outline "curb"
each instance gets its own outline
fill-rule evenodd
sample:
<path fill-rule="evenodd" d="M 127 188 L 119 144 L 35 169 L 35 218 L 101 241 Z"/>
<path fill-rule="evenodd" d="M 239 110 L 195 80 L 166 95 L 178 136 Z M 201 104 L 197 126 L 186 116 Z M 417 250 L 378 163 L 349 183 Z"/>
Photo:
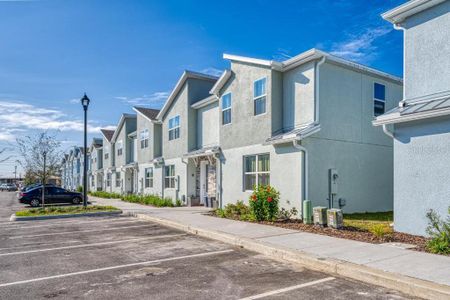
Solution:
<path fill-rule="evenodd" d="M 11 215 L 10 220 L 11 221 L 29 221 L 36 220 L 57 219 L 69 218 L 84 217 L 92 217 L 99 216 L 118 215 L 123 213 L 120 209 L 119 211 L 103 212 L 84 213 L 82 214 L 69 214 L 59 215 L 37 216 L 30 217 L 20 216 L 16 216 L 15 214 Z"/>
<path fill-rule="evenodd" d="M 232 245 L 250 250 L 280 261 L 288 261 L 316 271 L 320 271 L 345 277 L 399 291 L 406 294 L 417 297 L 436 300 L 441 299 L 450 299 L 450 286 L 440 284 L 395 273 L 388 272 L 373 268 L 352 263 L 335 259 L 324 258 L 280 246 L 269 245 L 264 243 L 247 238 L 243 238 L 218 231 L 212 230 L 207 230 L 186 225 L 165 219 L 148 215 L 136 213 L 128 213 L 128 215 L 137 217 L 137 218 L 154 222 L 173 228 L 204 237 L 224 242 Z"/>

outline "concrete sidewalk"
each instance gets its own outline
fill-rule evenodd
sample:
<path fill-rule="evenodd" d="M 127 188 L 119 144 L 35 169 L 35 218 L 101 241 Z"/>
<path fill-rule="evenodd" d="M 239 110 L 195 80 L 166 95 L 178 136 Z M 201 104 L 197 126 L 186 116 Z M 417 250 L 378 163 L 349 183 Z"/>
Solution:
<path fill-rule="evenodd" d="M 141 217 L 173 227 L 230 243 L 281 259 L 291 260 L 307 267 L 338 274 L 356 279 L 397 289 L 416 296 L 432 299 L 450 299 L 450 257 L 430 254 L 404 249 L 387 244 L 379 245 L 337 238 L 292 230 L 271 226 L 218 218 L 204 215 L 208 210 L 202 207 L 162 208 L 157 208 L 110 199 L 89 198 L 94 204 L 107 205 L 112 205 L 121 209 L 126 213 L 132 213 L 137 214 Z"/>

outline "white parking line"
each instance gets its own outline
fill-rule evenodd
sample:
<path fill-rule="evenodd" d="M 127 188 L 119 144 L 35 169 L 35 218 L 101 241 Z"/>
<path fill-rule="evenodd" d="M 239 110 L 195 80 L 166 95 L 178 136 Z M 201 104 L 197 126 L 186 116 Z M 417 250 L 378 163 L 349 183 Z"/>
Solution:
<path fill-rule="evenodd" d="M 22 251 L 6 253 L 2 253 L 1 252 L 0 257 L 5 256 L 34 253 L 39 252 L 53 251 L 58 250 L 71 249 L 88 247 L 106 245 L 116 244 L 120 243 L 147 240 L 176 237 L 188 235 L 186 234 L 172 234 L 170 235 L 163 235 L 141 238 L 136 238 L 124 240 L 112 241 L 102 242 L 87 244 L 68 246 L 50 248 Z"/>
<path fill-rule="evenodd" d="M 98 220 L 96 221 L 76 222 L 64 223 L 53 223 L 38 225 L 25 226 L 17 227 L 8 226 L 8 228 L 1 228 L 2 230 L 4 229 L 8 230 L 25 229 L 33 228 L 50 227 L 55 227 L 67 225 L 81 225 L 86 224 L 88 225 L 92 223 L 96 223 L 101 222 L 107 225 L 136 222 L 134 223 L 141 223 L 145 222 L 138 219 L 132 219 L 130 220 L 120 220 L 112 222 L 107 223 L 103 221 Z M 22 225 L 24 224 L 19 224 Z"/>
<path fill-rule="evenodd" d="M 309 282 L 302 284 L 292 286 L 276 290 L 271 291 L 264 293 L 242 298 L 239 300 L 249 300 L 258 299 L 278 294 L 283 293 L 294 290 L 299 289 L 310 286 L 329 281 L 336 279 L 333 277 L 328 277 L 318 280 Z"/>
<path fill-rule="evenodd" d="M 8 238 L 10 239 L 31 238 L 37 237 L 48 236 L 58 235 L 76 233 L 98 232 L 101 231 L 109 231 L 125 229 L 133 228 L 146 227 L 155 227 L 158 225 L 151 224 L 148 224 L 144 225 L 139 225 L 127 226 L 111 228 L 102 229 L 84 230 L 70 231 L 60 232 L 41 234 L 34 235 L 30 235 L 14 236 Z"/>
<path fill-rule="evenodd" d="M 0 248 L 0 251 L 5 250 L 15 249 L 20 248 L 26 248 L 38 246 L 45 246 L 61 244 L 81 243 L 81 241 L 66 241 L 64 242 L 60 242 L 46 243 L 42 243 L 37 245 L 35 244 L 23 245 L 10 247 Z"/>
<path fill-rule="evenodd" d="M 27 280 L 5 283 L 0 284 L 0 288 L 10 286 L 42 281 L 61 278 L 80 275 L 92 273 L 112 270 L 130 267 L 159 263 L 163 262 L 179 260 L 183 259 L 201 257 L 232 252 L 235 250 L 229 249 L 223 250 L 203 253 L 183 256 L 162 259 L 133 263 L 102 268 L 94 269 L 83 271 L 63 274 L 45 277 L 31 279 Z"/>
<path fill-rule="evenodd" d="M 61 225 L 75 223 L 87 223 L 104 222 L 120 220 L 129 219 L 135 219 L 136 221 L 136 218 L 130 217 L 102 217 L 100 220 L 98 216 L 94 219 L 91 219 L 91 217 L 87 217 L 83 218 L 77 218 L 73 219 L 69 218 L 65 219 L 51 219 L 35 220 L 31 223 L 36 224 L 42 223 L 45 224 L 56 224 Z M 27 221 L 7 221 L 9 222 L 5 222 L 5 225 L 15 226 L 19 226 L 24 225 L 31 222 Z"/>

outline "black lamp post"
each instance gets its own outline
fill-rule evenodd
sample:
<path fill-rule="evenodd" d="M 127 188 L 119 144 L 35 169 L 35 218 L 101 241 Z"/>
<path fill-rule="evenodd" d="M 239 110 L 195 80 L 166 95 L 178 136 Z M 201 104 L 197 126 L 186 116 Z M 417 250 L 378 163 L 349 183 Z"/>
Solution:
<path fill-rule="evenodd" d="M 84 111 L 84 159 L 83 178 L 83 205 L 86 209 L 87 205 L 87 111 L 90 101 L 90 100 L 85 93 L 82 99 L 81 98 L 81 103 L 83 107 Z"/>

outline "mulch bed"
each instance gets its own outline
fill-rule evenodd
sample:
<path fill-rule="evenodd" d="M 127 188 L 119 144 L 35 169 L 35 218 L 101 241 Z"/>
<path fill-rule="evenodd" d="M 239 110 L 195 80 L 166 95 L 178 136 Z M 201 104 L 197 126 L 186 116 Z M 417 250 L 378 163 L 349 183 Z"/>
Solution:
<path fill-rule="evenodd" d="M 414 245 L 415 247 L 409 249 L 424 252 L 429 252 L 426 247 L 427 238 L 398 232 L 387 233 L 383 238 L 379 238 L 370 232 L 355 227 L 345 226 L 340 230 L 329 227 L 323 227 L 316 225 L 303 224 L 300 220 L 286 220 L 284 221 L 278 221 L 272 222 L 264 221 L 251 223 L 256 223 L 280 227 L 288 229 L 318 234 L 347 239 L 376 244 L 389 243 L 402 243 Z M 210 213 L 209 215 L 217 217 L 214 213 Z"/>
<path fill-rule="evenodd" d="M 304 224 L 300 221 L 294 220 L 286 220 L 288 221 L 266 222 L 259 222 L 257 223 L 280 227 L 288 229 L 296 230 L 318 234 L 347 239 L 377 244 L 394 242 L 397 243 L 403 243 L 415 245 L 416 247 L 411 249 L 419 251 L 427 252 L 426 245 L 427 239 L 423 237 L 398 232 L 388 233 L 383 238 L 379 238 L 370 232 L 353 227 L 345 226 L 341 229 L 338 230 L 333 228 L 314 225 Z"/>

